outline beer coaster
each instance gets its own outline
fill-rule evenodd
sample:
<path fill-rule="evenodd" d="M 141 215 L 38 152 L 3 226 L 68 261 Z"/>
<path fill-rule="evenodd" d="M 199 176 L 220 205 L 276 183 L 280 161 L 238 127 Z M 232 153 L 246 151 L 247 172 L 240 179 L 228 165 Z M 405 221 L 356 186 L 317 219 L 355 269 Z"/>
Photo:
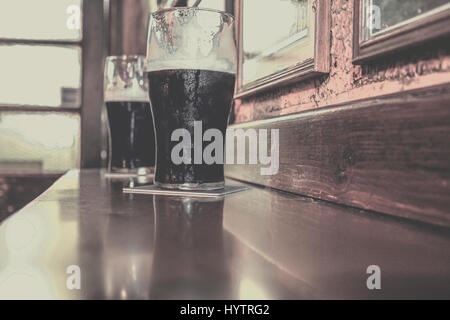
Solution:
<path fill-rule="evenodd" d="M 175 190 L 165 189 L 158 187 L 154 185 L 149 185 L 145 186 L 140 186 L 132 188 L 126 187 L 122 188 L 124 193 L 146 194 L 155 195 L 180 196 L 197 197 L 219 197 L 247 190 L 249 188 L 245 186 L 237 185 L 226 185 L 223 189 L 217 190 Z"/>

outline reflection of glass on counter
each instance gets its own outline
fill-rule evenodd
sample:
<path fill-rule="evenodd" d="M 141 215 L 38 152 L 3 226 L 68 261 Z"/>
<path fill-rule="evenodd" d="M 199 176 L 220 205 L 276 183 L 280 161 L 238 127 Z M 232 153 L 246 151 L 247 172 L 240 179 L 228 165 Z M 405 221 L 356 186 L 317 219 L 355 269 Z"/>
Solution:
<path fill-rule="evenodd" d="M 224 299 L 231 296 L 231 284 L 229 272 L 226 262 L 223 240 L 223 230 L 222 223 L 224 202 L 223 198 L 206 199 L 162 196 L 154 196 L 155 225 L 154 254 L 153 260 L 150 298 L 155 299 Z"/>
<path fill-rule="evenodd" d="M 87 199 L 79 203 L 79 208 L 87 208 L 90 214 L 79 216 L 79 248 L 80 264 L 82 275 L 82 290 L 83 298 L 90 299 L 148 299 L 153 253 L 154 214 L 151 197 L 139 198 L 129 194 L 122 193 L 122 188 L 131 184 L 148 183 L 151 177 L 139 177 L 105 178 L 101 172 L 95 178 L 87 178 L 87 174 L 81 174 L 79 192 L 80 198 Z"/>
<path fill-rule="evenodd" d="M 114 215 L 108 216 L 105 245 L 103 252 L 103 263 L 104 269 L 102 273 L 104 278 L 104 293 L 106 298 L 111 299 L 149 299 L 149 287 L 153 254 L 152 255 L 153 239 L 153 215 L 146 214 L 140 217 L 125 215 Z"/>

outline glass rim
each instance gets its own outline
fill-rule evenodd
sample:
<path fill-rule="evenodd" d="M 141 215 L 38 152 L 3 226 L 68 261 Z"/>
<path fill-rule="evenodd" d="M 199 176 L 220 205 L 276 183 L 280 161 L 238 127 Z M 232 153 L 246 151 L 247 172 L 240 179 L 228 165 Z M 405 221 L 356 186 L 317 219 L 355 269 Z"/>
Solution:
<path fill-rule="evenodd" d="M 232 19 L 233 23 L 235 21 L 235 17 L 231 14 L 224 11 L 219 10 L 210 8 L 198 7 L 169 7 L 171 8 L 166 8 L 150 13 L 149 16 L 152 16 L 156 14 L 166 13 L 174 11 L 187 10 L 187 9 L 191 10 L 202 11 L 207 11 L 221 14 L 222 15 L 226 16 Z"/>

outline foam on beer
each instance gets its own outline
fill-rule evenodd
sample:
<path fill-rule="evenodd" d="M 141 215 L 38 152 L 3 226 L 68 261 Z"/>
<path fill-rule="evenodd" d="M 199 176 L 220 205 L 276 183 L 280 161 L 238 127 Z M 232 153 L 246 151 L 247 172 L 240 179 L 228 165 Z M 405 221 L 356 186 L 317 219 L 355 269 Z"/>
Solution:
<path fill-rule="evenodd" d="M 148 93 L 148 89 L 140 84 L 139 84 L 137 79 L 135 78 L 127 85 L 123 82 L 118 84 L 112 85 L 106 85 L 104 96 L 104 101 L 107 102 L 114 102 L 114 101 L 118 102 L 122 101 L 137 102 L 148 102 L 149 100 Z M 120 78 L 118 81 L 120 82 Z"/>
<path fill-rule="evenodd" d="M 209 59 L 199 59 L 201 60 L 193 59 L 186 60 L 180 59 L 176 59 L 172 60 L 155 60 L 147 61 L 146 66 L 146 72 L 160 71 L 167 70 L 180 69 L 189 70 L 202 70 L 222 72 L 227 73 L 234 74 L 236 73 L 235 68 L 232 64 L 227 61 L 223 60 Z"/>

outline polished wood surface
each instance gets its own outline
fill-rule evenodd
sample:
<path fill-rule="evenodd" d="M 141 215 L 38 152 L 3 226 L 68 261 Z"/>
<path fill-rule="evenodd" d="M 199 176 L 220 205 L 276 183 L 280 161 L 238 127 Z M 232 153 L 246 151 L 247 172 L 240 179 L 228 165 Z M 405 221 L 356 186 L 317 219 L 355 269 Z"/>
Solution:
<path fill-rule="evenodd" d="M 249 299 L 360 298 L 450 298 L 450 235 L 448 230 L 429 227 L 304 197 L 252 186 L 250 190 L 223 198 L 209 199 L 123 194 L 122 187 L 139 181 L 105 179 L 98 170 L 69 171 L 37 199 L 0 224 L 0 298 L 79 299 L 152 299 L 201 298 Z M 378 265 L 381 269 L 381 290 L 368 290 L 366 268 L 371 265 Z M 71 265 L 79 265 L 81 273 L 81 289 L 68 290 L 66 268 Z M 228 184 L 239 182 L 228 180 Z"/>
<path fill-rule="evenodd" d="M 238 124 L 230 128 L 279 130 L 279 172 L 275 175 L 264 176 L 260 174 L 260 165 L 231 165 L 226 167 L 226 174 L 230 177 L 320 199 L 390 214 L 401 217 L 443 226 L 450 227 L 450 144 L 448 138 L 450 134 L 450 91 L 447 85 L 420 90 L 321 109 L 281 118 Z"/>

